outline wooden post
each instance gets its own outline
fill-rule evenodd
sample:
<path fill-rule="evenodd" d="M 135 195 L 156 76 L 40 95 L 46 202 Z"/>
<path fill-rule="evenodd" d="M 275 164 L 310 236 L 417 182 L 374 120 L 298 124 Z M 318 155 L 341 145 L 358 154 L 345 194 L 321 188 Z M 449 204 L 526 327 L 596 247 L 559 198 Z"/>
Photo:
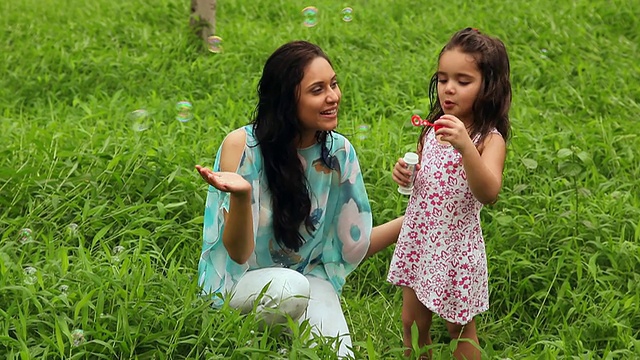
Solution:
<path fill-rule="evenodd" d="M 191 12 L 190 23 L 198 35 L 202 37 L 206 42 L 207 38 L 215 34 L 215 24 L 216 4 L 217 0 L 191 0 Z"/>

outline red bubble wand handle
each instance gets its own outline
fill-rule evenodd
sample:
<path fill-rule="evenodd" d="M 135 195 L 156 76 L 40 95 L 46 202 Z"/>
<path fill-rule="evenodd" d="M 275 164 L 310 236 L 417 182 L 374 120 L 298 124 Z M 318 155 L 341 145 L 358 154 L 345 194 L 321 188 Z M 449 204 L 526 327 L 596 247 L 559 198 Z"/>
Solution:
<path fill-rule="evenodd" d="M 443 127 L 442 125 L 437 125 L 433 123 L 431 123 L 426 119 L 422 119 L 419 115 L 415 114 L 411 117 L 411 122 L 413 126 L 430 126 L 434 128 L 434 131 L 436 131 Z"/>

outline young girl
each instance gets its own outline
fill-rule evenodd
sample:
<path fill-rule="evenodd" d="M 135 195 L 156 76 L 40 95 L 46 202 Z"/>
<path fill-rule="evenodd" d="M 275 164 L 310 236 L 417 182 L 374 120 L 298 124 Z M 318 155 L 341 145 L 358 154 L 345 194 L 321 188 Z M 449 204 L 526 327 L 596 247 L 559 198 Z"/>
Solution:
<path fill-rule="evenodd" d="M 401 231 L 390 266 L 388 281 L 403 288 L 403 303 L 402 316 L 404 345 L 411 348 L 411 326 L 416 323 L 418 331 L 419 347 L 431 344 L 430 330 L 433 312 L 444 319 L 451 339 L 460 339 L 453 356 L 458 359 L 481 359 L 474 317 L 488 309 L 489 304 L 486 255 L 479 214 L 484 204 L 491 204 L 496 201 L 502 184 L 502 175 L 510 126 L 508 115 L 511 101 L 510 68 L 508 56 L 504 44 L 499 40 L 481 33 L 475 29 L 468 28 L 455 33 L 440 52 L 437 72 L 431 78 L 429 89 L 431 110 L 427 120 L 438 127 L 425 127 L 419 137 L 418 150 L 420 157 L 412 194 L 408 203 Z M 407 187 L 410 175 L 403 160 L 399 159 L 393 170 L 393 180 L 400 185 Z"/>

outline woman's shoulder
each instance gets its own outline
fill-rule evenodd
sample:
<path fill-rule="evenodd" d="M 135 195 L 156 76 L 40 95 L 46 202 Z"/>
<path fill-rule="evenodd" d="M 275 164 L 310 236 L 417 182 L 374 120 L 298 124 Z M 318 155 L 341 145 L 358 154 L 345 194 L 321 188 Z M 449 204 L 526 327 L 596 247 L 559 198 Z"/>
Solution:
<path fill-rule="evenodd" d="M 234 148 L 243 147 L 246 143 L 248 135 L 248 130 L 247 132 L 246 127 L 242 127 L 234 130 L 227 134 L 223 142 L 223 147 L 227 147 Z"/>
<path fill-rule="evenodd" d="M 248 145 L 251 147 L 255 146 L 257 142 L 254 135 L 253 129 L 253 125 L 249 124 L 236 129 L 227 134 L 222 144 L 228 143 L 232 146 L 236 147 L 241 146 Z"/>
<path fill-rule="evenodd" d="M 246 141 L 246 132 L 241 128 L 233 131 L 226 135 L 220 147 L 219 154 L 219 167 L 220 171 L 235 171 L 238 167 L 245 149 Z"/>

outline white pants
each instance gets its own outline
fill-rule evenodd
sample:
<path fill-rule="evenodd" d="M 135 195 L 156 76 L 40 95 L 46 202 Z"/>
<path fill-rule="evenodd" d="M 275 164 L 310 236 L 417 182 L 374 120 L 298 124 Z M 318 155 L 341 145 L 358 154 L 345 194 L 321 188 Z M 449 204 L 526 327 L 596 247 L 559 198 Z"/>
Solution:
<path fill-rule="evenodd" d="M 307 319 L 316 334 L 328 337 L 340 337 L 340 346 L 337 351 L 338 357 L 353 356 L 351 349 L 352 344 L 348 328 L 337 293 L 328 281 L 314 276 L 305 276 L 293 270 L 284 268 L 266 268 L 247 272 L 237 283 L 230 301 L 230 305 L 244 313 L 252 312 L 254 303 L 265 287 L 269 284 L 256 308 L 257 314 L 268 324 L 286 324 L 286 314 L 300 323 Z"/>

